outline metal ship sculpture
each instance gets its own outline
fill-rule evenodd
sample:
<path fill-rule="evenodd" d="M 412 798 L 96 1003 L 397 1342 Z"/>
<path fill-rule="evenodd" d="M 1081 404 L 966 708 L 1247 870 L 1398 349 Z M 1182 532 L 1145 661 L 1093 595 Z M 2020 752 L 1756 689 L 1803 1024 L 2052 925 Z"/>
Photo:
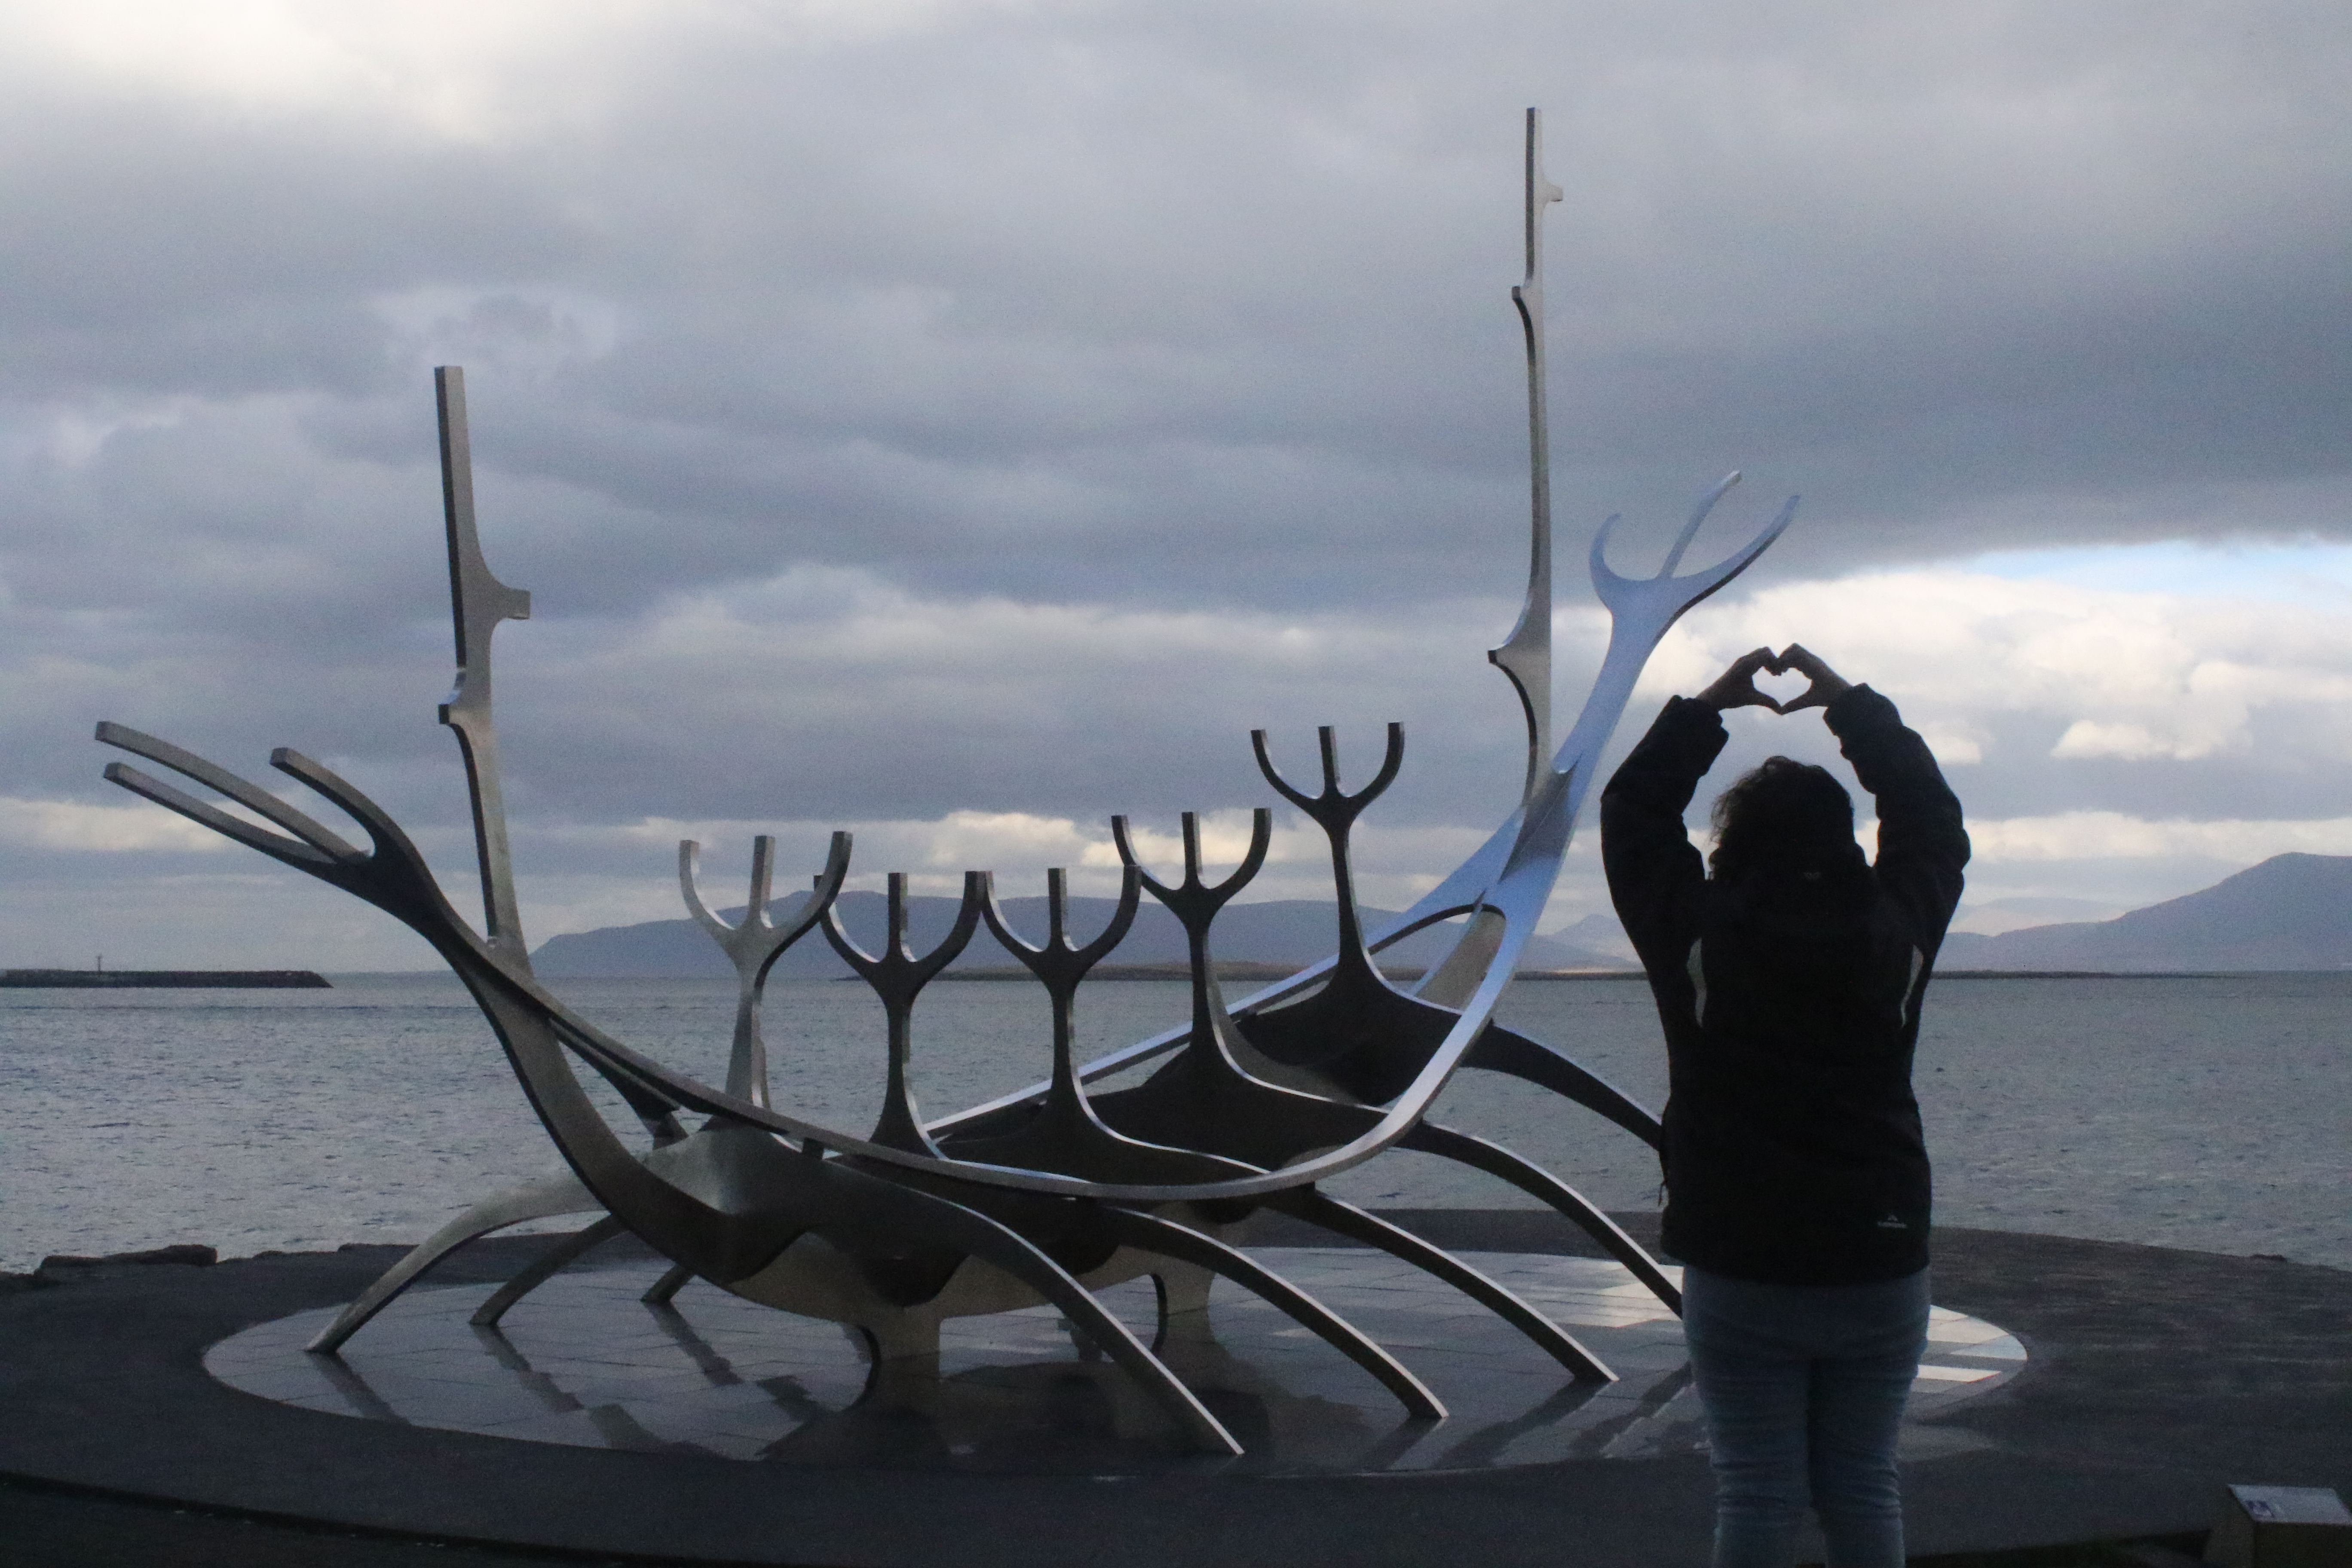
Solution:
<path fill-rule="evenodd" d="M 530 1219 L 593 1214 L 488 1299 L 474 1321 L 488 1326 L 574 1258 L 626 1232 L 673 1262 L 646 1299 L 663 1304 L 690 1279 L 857 1331 L 879 1372 L 936 1358 L 942 1320 L 1048 1303 L 1142 1386 L 1194 1449 L 1232 1455 L 1242 1447 L 1201 1399 L 1092 1292 L 1141 1276 L 1157 1284 L 1160 1335 L 1202 1321 L 1213 1279 L 1257 1294 L 1382 1382 L 1412 1417 L 1443 1418 L 1444 1406 L 1410 1369 L 1352 1324 L 1234 1245 L 1246 1217 L 1266 1208 L 1406 1260 L 1500 1316 L 1578 1380 L 1611 1380 L 1606 1366 L 1544 1314 L 1457 1257 L 1322 1190 L 1321 1183 L 1399 1147 L 1457 1162 L 1511 1183 L 1579 1225 L 1672 1309 L 1679 1295 L 1646 1252 L 1568 1184 L 1501 1146 L 1444 1125 L 1434 1115 L 1449 1079 L 1464 1068 L 1517 1076 L 1655 1144 L 1656 1118 L 1559 1051 L 1490 1021 L 1554 884 L 1595 768 L 1647 658 L 1675 618 L 1740 574 L 1786 529 L 1796 502 L 1717 565 L 1677 575 L 1684 553 L 1734 474 L 1702 500 L 1654 577 L 1630 580 L 1606 565 L 1612 517 L 1591 546 L 1591 580 L 1612 618 L 1606 657 L 1577 721 L 1555 750 L 1551 733 L 1551 560 L 1540 242 L 1544 208 L 1561 195 L 1540 170 L 1538 116 L 1527 124 L 1526 279 L 1513 293 L 1526 334 L 1532 471 L 1531 573 L 1518 626 L 1489 657 L 1514 682 L 1527 719 L 1528 770 L 1519 805 L 1478 850 L 1383 930 L 1363 930 L 1352 892 L 1349 834 L 1402 765 L 1403 731 L 1390 725 L 1382 764 L 1368 784 L 1342 789 L 1332 731 L 1320 731 L 1320 784 L 1304 789 L 1276 770 L 1262 731 L 1252 737 L 1265 782 L 1328 836 L 1338 903 L 1333 955 L 1229 1005 L 1210 963 L 1213 923 L 1265 861 L 1273 819 L 1260 808 L 1243 862 L 1220 882 L 1204 880 L 1197 816 L 1182 815 L 1182 879 L 1165 883 L 1141 868 L 1124 818 L 1110 823 L 1125 869 L 1116 917 L 1083 947 L 1066 931 L 1064 874 L 1048 872 L 1049 929 L 1036 943 L 1007 922 L 987 872 L 967 873 L 960 916 L 942 943 L 919 955 L 905 943 L 905 876 L 888 876 L 888 931 L 879 952 L 858 948 L 833 910 L 852 863 L 850 836 L 836 832 L 812 895 L 772 915 L 773 839 L 755 839 L 747 910 L 732 926 L 709 910 L 697 884 L 697 844 L 681 845 L 678 873 L 687 907 L 733 962 L 740 989 L 727 1082 L 709 1086 L 630 1047 L 575 1013 L 534 977 L 514 898 L 492 712 L 491 637 L 500 621 L 528 617 L 530 597 L 492 575 L 477 540 L 461 372 L 436 372 L 458 675 L 439 719 L 456 732 L 468 775 L 485 914 L 478 930 L 457 910 L 401 826 L 364 793 L 305 755 L 279 748 L 271 764 L 345 812 L 366 836 L 361 847 L 258 786 L 167 742 L 107 722 L 97 737 L 251 811 L 266 827 L 119 761 L 107 779 L 382 909 L 430 942 L 487 1016 L 564 1167 L 475 1205 L 411 1252 L 342 1312 L 310 1348 L 330 1355 L 442 1258 L 477 1237 Z M 1046 990 L 1052 1005 L 1051 1075 L 1028 1089 L 946 1116 L 925 1117 L 910 1087 L 910 1020 L 923 988 L 985 927 Z M 880 997 L 887 1021 L 884 1110 L 863 1135 L 820 1124 L 772 1100 L 761 1024 L 765 978 L 780 953 L 804 940 L 827 941 Z M 1192 1012 L 1188 1023 L 1088 1063 L 1075 1059 L 1070 1016 L 1077 986 L 1124 934 L 1147 890 L 1174 914 L 1189 938 Z M 1372 955 L 1407 934 L 1458 921 L 1450 953 L 1409 987 L 1384 977 Z M 625 1138 L 595 1109 L 583 1068 L 616 1090 L 643 1128 Z M 1149 1066 L 1139 1082 L 1097 1093 L 1089 1085 Z"/>

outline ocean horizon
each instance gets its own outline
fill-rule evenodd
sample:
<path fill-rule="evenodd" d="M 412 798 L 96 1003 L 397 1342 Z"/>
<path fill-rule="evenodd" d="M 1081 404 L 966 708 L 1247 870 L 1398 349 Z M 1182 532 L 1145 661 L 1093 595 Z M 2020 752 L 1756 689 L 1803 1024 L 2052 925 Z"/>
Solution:
<path fill-rule="evenodd" d="M 451 975 L 343 973 L 328 991 L 18 991 L 0 993 L 0 1089 L 12 1113 L 0 1127 L 0 1269 L 25 1271 L 49 1254 L 104 1254 L 184 1242 L 213 1246 L 224 1256 L 416 1240 L 478 1197 L 560 1164 L 486 1024 Z M 2340 1037 L 2352 973 L 2302 973 L 2067 978 L 1940 976 L 1928 994 L 1915 1077 L 1937 1177 L 1937 1223 L 2283 1258 L 2352 1269 L 2352 1205 L 2346 1201 L 2352 1096 Z M 871 1125 L 881 1081 L 880 1007 L 863 985 L 814 979 L 772 984 L 766 1019 L 776 1103 L 849 1132 Z M 1439 1100 L 1438 1119 L 1517 1149 L 1615 1212 L 1655 1206 L 1659 1174 L 1648 1146 L 1580 1108 L 1494 1074 L 1463 1072 Z M 922 1111 L 934 1117 L 1036 1081 L 1047 1068 L 1045 996 L 1034 984 L 943 985 L 927 993 L 916 1015 L 914 1079 Z M 1528 984 L 1507 993 L 1499 1018 L 1567 1053 L 1654 1110 L 1664 1095 L 1664 1056 L 1645 986 L 1619 984 Z M 734 1001 L 729 980 L 562 980 L 556 990 L 620 1039 L 711 1082 L 722 1079 Z M 1531 1207 L 1516 1189 L 1425 1155 L 1391 1150 L 1327 1185 L 1338 1197 L 1378 1206 Z M 1078 998 L 1081 1048 L 1096 1055 L 1184 1019 L 1182 984 L 1145 980 L 1088 985 Z M 635 1122 L 607 1096 L 616 1126 Z"/>

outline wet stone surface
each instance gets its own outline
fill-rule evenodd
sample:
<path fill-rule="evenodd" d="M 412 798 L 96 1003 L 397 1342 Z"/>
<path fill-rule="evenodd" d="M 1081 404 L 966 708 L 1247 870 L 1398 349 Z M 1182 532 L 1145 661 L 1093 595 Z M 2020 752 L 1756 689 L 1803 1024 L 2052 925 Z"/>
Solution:
<path fill-rule="evenodd" d="M 208 1348 L 204 1366 L 220 1383 L 266 1399 L 340 1416 L 573 1447 L 699 1455 L 794 1466 L 1045 1475 L 1242 1470 L 1277 1474 L 1349 1474 L 1504 1468 L 1578 1459 L 1639 1460 L 1699 1453 L 1705 1441 L 1677 1319 L 1610 1260 L 1508 1252 L 1464 1254 L 1565 1328 L 1619 1375 L 1615 1384 L 1580 1384 L 1515 1330 L 1439 1282 L 1383 1255 L 1349 1248 L 1260 1247 L 1254 1256 L 1334 1309 L 1412 1369 L 1450 1409 L 1444 1421 L 1412 1420 L 1371 1376 L 1274 1307 L 1221 1280 L 1205 1321 L 1183 1319 L 1159 1353 L 1250 1451 L 1240 1460 L 1203 1460 L 1179 1448 L 1165 1417 L 1140 1389 L 1046 1307 L 948 1323 L 939 1363 L 888 1363 L 874 1373 L 858 1342 L 838 1326 L 781 1313 L 697 1283 L 664 1310 L 638 1300 L 661 1269 L 644 1260 L 561 1275 L 514 1309 L 497 1331 L 467 1324 L 490 1286 L 420 1288 L 396 1302 L 331 1359 L 301 1349 L 335 1310 L 304 1311 L 252 1327 Z M 2026 1366 L 2026 1350 L 2000 1326 L 1937 1307 L 1910 1415 L 1930 1419 L 2007 1383 Z M 1140 1279 L 1100 1293 L 1102 1300 L 1148 1343 L 1154 1332 L 1153 1288 Z M 1906 1446 L 1932 1450 L 1941 1434 L 1916 1427 Z"/>

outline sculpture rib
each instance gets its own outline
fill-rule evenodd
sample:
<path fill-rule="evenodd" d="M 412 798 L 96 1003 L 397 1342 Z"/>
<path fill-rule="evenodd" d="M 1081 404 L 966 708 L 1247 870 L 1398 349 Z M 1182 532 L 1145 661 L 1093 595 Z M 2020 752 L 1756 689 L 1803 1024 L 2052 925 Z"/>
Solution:
<path fill-rule="evenodd" d="M 1441 1401 L 1422 1381 L 1372 1341 L 1304 1290 L 1242 1252 L 1202 1232 L 1158 1217 L 1129 1210 L 1109 1209 L 1115 1229 L 1134 1246 L 1200 1266 L 1244 1286 L 1355 1362 L 1388 1387 L 1412 1416 L 1442 1420 L 1448 1413 Z"/>
<path fill-rule="evenodd" d="M 1402 1142 L 1404 1147 L 1452 1160 L 1509 1182 L 1575 1223 L 1669 1309 L 1679 1315 L 1682 1309 L 1681 1292 L 1663 1273 L 1654 1257 L 1573 1187 L 1549 1172 L 1497 1144 L 1423 1120 Z"/>
<path fill-rule="evenodd" d="M 1272 1208 L 1395 1256 L 1445 1281 L 1497 1315 L 1545 1351 L 1580 1381 L 1615 1382 L 1615 1375 L 1600 1359 L 1545 1315 L 1481 1271 L 1403 1228 L 1307 1185 L 1277 1194 L 1268 1202 Z"/>
<path fill-rule="evenodd" d="M 765 835 L 756 837 L 746 910 L 740 923 L 730 927 L 707 908 L 696 885 L 700 845 L 692 840 L 680 841 L 678 863 L 680 891 L 692 919 L 713 938 L 737 971 L 738 997 L 726 1091 L 763 1107 L 771 1104 L 766 1047 L 761 1026 L 761 1005 L 767 977 L 780 956 L 826 917 L 845 879 L 853 842 L 848 832 L 833 833 L 825 869 L 819 874 L 813 893 L 781 928 L 771 921 L 767 912 L 772 889 L 774 838 Z"/>

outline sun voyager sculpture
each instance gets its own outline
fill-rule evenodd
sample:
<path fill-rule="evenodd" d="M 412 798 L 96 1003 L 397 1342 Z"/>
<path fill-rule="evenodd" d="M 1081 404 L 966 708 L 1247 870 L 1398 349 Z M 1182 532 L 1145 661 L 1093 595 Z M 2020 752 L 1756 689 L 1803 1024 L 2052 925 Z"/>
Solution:
<path fill-rule="evenodd" d="M 697 1278 L 747 1300 L 850 1327 L 881 1370 L 936 1358 L 941 1321 L 1049 1303 L 1139 1383 L 1194 1449 L 1241 1453 L 1227 1426 L 1092 1292 L 1145 1276 L 1156 1283 L 1161 1335 L 1205 1310 L 1214 1278 L 1255 1293 L 1376 1376 L 1414 1417 L 1443 1418 L 1445 1408 L 1413 1372 L 1350 1322 L 1235 1246 L 1243 1221 L 1265 1208 L 1407 1261 L 1501 1317 L 1578 1380 L 1610 1381 L 1610 1370 L 1541 1311 L 1439 1246 L 1321 1191 L 1326 1180 L 1401 1147 L 1463 1163 L 1513 1184 L 1578 1224 L 1673 1310 L 1679 1295 L 1647 1252 L 1566 1183 L 1507 1149 L 1435 1121 L 1440 1095 L 1464 1068 L 1517 1076 L 1656 1143 L 1656 1118 L 1557 1049 L 1492 1023 L 1492 1015 L 1552 889 L 1594 771 L 1646 660 L 1673 622 L 1752 563 L 1789 524 L 1796 501 L 1719 563 L 1678 576 L 1683 554 L 1735 474 L 1702 499 L 1654 577 L 1631 580 L 1605 563 L 1614 517 L 1592 542 L 1590 575 L 1612 625 L 1604 661 L 1577 720 L 1555 750 L 1551 731 L 1551 563 L 1540 219 L 1560 193 L 1541 172 L 1539 116 L 1528 111 L 1526 166 L 1526 279 L 1513 292 L 1526 337 L 1532 478 L 1530 574 L 1520 621 L 1490 658 L 1512 680 L 1525 710 L 1528 766 L 1519 805 L 1474 854 L 1385 929 L 1365 931 L 1352 896 L 1349 833 L 1401 768 L 1404 734 L 1391 724 L 1378 774 L 1352 794 L 1340 787 L 1332 731 L 1320 731 L 1320 785 L 1310 793 L 1276 772 L 1262 731 L 1252 737 L 1266 783 L 1328 837 L 1338 905 L 1332 956 L 1229 1005 L 1209 960 L 1213 922 L 1265 861 L 1272 814 L 1257 809 L 1247 855 L 1221 882 L 1203 880 L 1197 816 L 1182 815 L 1183 878 L 1167 884 L 1140 868 L 1124 818 L 1111 824 L 1125 871 L 1116 917 L 1083 947 L 1066 933 L 1063 872 L 1048 872 L 1049 931 L 1035 943 L 1007 923 L 987 872 L 967 873 L 959 919 L 928 954 L 907 949 L 905 876 L 888 876 L 888 934 L 878 953 L 854 944 L 833 910 L 851 865 L 851 837 L 837 832 L 812 895 L 772 917 L 772 839 L 755 840 L 748 909 L 733 926 L 710 912 L 697 886 L 697 844 L 682 844 L 678 871 L 687 907 L 731 960 L 741 984 L 726 1084 L 712 1087 L 634 1049 L 578 1016 L 533 975 L 513 889 L 492 713 L 491 637 L 499 622 L 529 616 L 530 596 L 494 577 L 477 541 L 461 371 L 436 372 L 457 672 L 439 720 L 456 732 L 469 780 L 484 911 L 479 929 L 458 913 L 399 824 L 357 787 L 294 750 L 276 750 L 271 765 L 342 810 L 364 833 L 362 848 L 257 785 L 165 741 L 107 722 L 97 737 L 254 813 L 266 827 L 120 761 L 107 779 L 385 910 L 431 942 L 485 1013 L 564 1167 L 475 1205 L 404 1258 L 311 1342 L 330 1355 L 433 1265 L 475 1238 L 530 1219 L 593 1214 L 489 1298 L 474 1318 L 484 1326 L 587 1249 L 625 1231 L 673 1262 L 646 1297 L 660 1303 Z M 928 1120 L 909 1089 L 909 1020 L 922 989 L 984 926 L 1048 992 L 1053 1019 L 1051 1075 L 1024 1092 Z M 880 996 L 887 1020 L 887 1088 L 878 1122 L 862 1136 L 817 1123 L 771 1100 L 761 1026 L 764 980 L 780 953 L 803 940 L 825 940 Z M 1171 911 L 1190 941 L 1189 1022 L 1089 1063 L 1075 1060 L 1070 1023 L 1076 987 L 1125 933 L 1146 890 Z M 1409 987 L 1385 978 L 1371 955 L 1404 936 L 1451 921 L 1459 930 L 1447 956 Z M 597 1111 L 582 1068 L 616 1090 L 643 1128 L 625 1138 Z M 1089 1084 L 1149 1066 L 1139 1082 L 1097 1092 Z"/>

